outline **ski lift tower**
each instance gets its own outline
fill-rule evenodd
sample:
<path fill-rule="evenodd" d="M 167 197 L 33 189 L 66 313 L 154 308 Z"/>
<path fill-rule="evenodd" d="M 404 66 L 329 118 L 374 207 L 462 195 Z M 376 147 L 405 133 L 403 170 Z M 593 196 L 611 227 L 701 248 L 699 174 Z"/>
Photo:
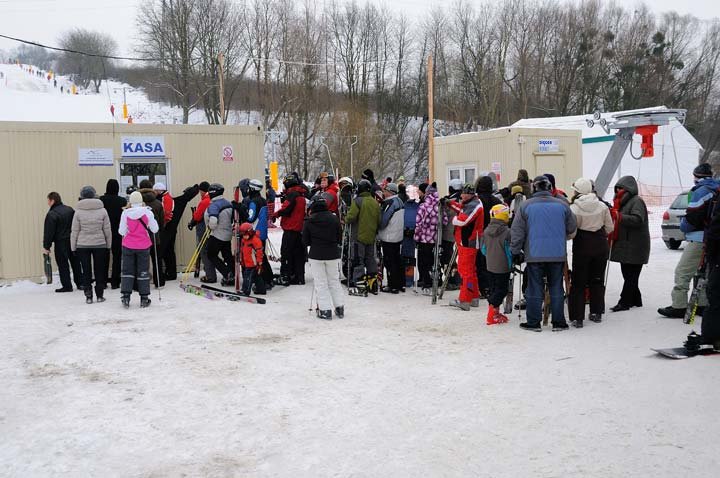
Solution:
<path fill-rule="evenodd" d="M 654 156 L 653 137 L 658 131 L 658 127 L 668 125 L 673 118 L 684 125 L 687 110 L 681 109 L 655 109 L 638 112 L 618 114 L 608 119 L 602 118 L 600 112 L 595 112 L 592 120 L 586 120 L 589 129 L 599 124 L 607 134 L 616 129 L 615 138 L 595 181 L 595 186 L 598 197 L 603 198 L 619 166 L 626 151 L 630 147 L 630 155 L 637 160 Z M 633 155 L 631 146 L 634 133 L 642 136 L 641 153 L 638 157 Z"/>

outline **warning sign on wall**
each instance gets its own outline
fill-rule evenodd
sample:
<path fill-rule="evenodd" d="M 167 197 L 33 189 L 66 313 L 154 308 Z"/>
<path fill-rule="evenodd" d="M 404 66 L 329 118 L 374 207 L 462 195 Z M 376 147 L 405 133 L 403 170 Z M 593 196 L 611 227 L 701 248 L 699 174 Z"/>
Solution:
<path fill-rule="evenodd" d="M 494 162 L 492 163 L 491 164 L 491 170 L 496 176 L 498 182 L 500 182 L 502 169 L 502 166 L 500 162 Z"/>
<path fill-rule="evenodd" d="M 231 146 L 223 146 L 222 151 L 223 157 L 223 161 L 226 162 L 233 162 L 234 160 L 234 156 L 233 147 Z"/>

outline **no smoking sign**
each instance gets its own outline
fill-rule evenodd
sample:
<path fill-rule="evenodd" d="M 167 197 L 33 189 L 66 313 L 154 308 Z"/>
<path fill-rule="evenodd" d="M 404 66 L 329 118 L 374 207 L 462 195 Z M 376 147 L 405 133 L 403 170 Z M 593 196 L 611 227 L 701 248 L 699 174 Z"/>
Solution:
<path fill-rule="evenodd" d="M 223 154 L 223 161 L 226 162 L 233 162 L 234 160 L 233 146 L 225 146 L 222 148 Z"/>

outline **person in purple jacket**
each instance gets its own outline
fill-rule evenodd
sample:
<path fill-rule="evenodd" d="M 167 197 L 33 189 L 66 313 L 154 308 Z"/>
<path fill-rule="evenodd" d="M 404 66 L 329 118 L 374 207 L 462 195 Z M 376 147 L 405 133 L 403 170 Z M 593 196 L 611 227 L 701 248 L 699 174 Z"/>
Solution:
<path fill-rule="evenodd" d="M 418 251 L 417 263 L 419 273 L 418 286 L 422 289 L 430 289 L 432 286 L 432 269 L 434 265 L 434 250 L 437 238 L 438 217 L 439 205 L 440 200 L 436 184 L 428 185 L 428 183 L 423 183 L 418 186 L 420 200 L 421 202 L 417 212 L 414 239 L 417 245 Z M 443 222 L 447 225 L 447 218 L 444 214 Z"/>

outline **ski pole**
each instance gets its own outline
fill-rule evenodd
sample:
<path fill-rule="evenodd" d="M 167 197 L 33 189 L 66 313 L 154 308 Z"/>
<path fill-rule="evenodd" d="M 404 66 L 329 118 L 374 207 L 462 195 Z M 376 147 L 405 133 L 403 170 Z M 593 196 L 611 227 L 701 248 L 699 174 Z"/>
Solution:
<path fill-rule="evenodd" d="M 156 289 L 158 293 L 158 301 L 161 302 L 162 298 L 161 299 L 160 284 L 160 274 L 159 261 L 157 249 L 157 236 L 153 231 L 153 245 L 155 258 L 156 272 Z"/>

